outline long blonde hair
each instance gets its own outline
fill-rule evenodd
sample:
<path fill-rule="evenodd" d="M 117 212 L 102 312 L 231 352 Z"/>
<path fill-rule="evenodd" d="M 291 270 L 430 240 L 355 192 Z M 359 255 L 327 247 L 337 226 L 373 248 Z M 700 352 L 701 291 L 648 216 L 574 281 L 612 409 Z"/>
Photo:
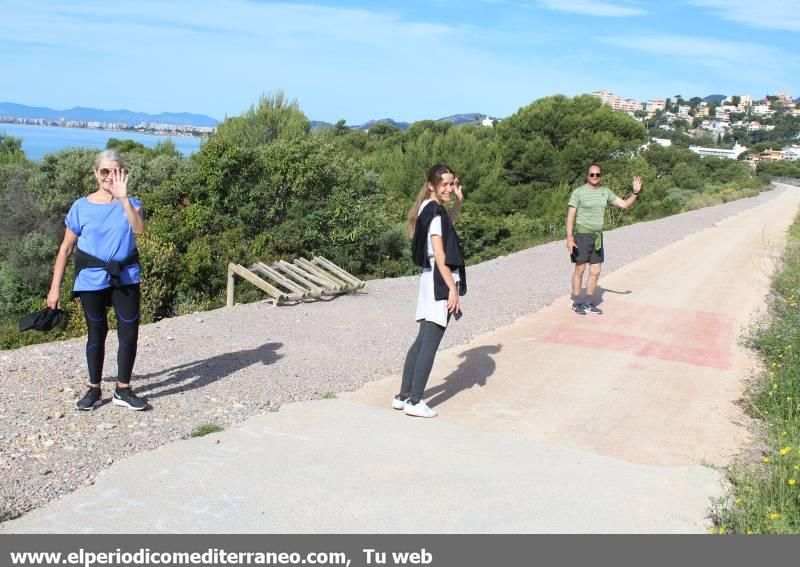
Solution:
<path fill-rule="evenodd" d="M 426 180 L 419 192 L 414 203 L 408 213 L 408 232 L 409 238 L 413 238 L 420 205 L 428 198 L 430 193 L 429 184 L 435 188 L 445 174 L 455 175 L 452 169 L 445 164 L 435 164 L 429 168 L 426 176 Z"/>

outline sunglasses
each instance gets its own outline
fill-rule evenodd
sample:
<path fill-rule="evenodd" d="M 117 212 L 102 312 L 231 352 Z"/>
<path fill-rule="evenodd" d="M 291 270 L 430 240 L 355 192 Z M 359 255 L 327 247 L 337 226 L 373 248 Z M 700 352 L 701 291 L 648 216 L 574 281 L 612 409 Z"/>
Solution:
<path fill-rule="evenodd" d="M 102 168 L 98 170 L 99 175 L 104 178 L 109 176 L 112 172 L 116 171 L 117 169 Z"/>
<path fill-rule="evenodd" d="M 588 177 L 593 178 L 597 178 L 602 177 L 602 174 L 600 173 L 590 173 L 589 172 Z"/>

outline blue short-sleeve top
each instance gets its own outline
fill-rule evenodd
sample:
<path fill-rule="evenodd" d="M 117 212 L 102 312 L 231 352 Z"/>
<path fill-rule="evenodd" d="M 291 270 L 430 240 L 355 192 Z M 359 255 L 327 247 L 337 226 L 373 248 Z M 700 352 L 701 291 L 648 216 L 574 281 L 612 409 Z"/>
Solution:
<path fill-rule="evenodd" d="M 74 202 L 65 219 L 66 226 L 78 236 L 77 248 L 103 261 L 122 261 L 131 255 L 136 248 L 136 239 L 122 206 L 116 199 L 109 204 L 99 204 L 90 202 L 85 196 Z M 78 274 L 73 287 L 73 292 L 102 290 L 111 287 L 111 278 L 103 268 L 85 268 Z M 140 264 L 133 264 L 122 268 L 120 276 L 121 285 L 140 284 Z M 142 208 L 141 202 L 133 197 L 129 197 L 129 201 L 134 208 Z"/>

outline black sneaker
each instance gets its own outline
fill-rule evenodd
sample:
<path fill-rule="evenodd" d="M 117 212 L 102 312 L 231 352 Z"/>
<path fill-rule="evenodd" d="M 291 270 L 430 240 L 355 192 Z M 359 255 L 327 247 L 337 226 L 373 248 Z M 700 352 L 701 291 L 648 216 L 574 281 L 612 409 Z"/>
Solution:
<path fill-rule="evenodd" d="M 88 411 L 94 410 L 96 406 L 102 405 L 101 392 L 101 388 L 89 387 L 87 392 L 81 399 L 77 401 L 75 407 L 77 410 Z"/>
<path fill-rule="evenodd" d="M 130 387 L 126 388 L 122 388 L 116 387 L 112 400 L 114 404 L 126 407 L 129 409 L 139 411 L 146 409 L 147 403 L 136 396 Z"/>
<path fill-rule="evenodd" d="M 578 314 L 581 315 L 585 315 L 586 313 L 585 309 L 583 304 L 577 302 L 573 302 L 572 306 L 572 310 Z"/>
<path fill-rule="evenodd" d="M 591 303 L 584 303 L 583 306 L 585 311 L 591 314 L 599 315 L 603 315 L 603 311 Z"/>

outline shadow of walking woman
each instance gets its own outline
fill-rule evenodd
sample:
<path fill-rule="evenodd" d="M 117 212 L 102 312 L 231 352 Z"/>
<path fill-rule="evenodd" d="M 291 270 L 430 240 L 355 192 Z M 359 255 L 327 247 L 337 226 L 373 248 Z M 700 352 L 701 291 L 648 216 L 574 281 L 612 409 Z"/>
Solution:
<path fill-rule="evenodd" d="M 424 395 L 429 407 L 435 407 L 447 401 L 460 392 L 476 385 L 485 386 L 488 378 L 494 373 L 496 366 L 495 362 L 491 355 L 498 354 L 503 347 L 499 344 L 477 347 L 463 352 L 458 356 L 463 359 L 455 371 L 448 376 L 442 384 L 427 389 Z"/>

